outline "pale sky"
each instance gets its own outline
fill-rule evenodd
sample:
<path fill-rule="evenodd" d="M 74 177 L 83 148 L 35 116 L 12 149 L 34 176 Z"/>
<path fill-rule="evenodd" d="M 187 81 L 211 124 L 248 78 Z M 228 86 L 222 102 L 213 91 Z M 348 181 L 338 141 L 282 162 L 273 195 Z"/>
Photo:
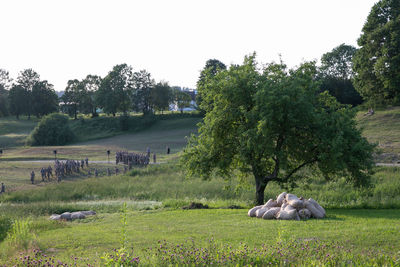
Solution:
<path fill-rule="evenodd" d="M 67 0 L 0 0 L 0 68 L 8 70 L 14 79 L 22 69 L 32 68 L 44 79 L 55 85 L 55 91 L 63 91 L 69 79 L 82 79 L 88 74 L 95 74 L 103 77 L 117 64 L 126 63 L 132 66 L 135 72 L 145 68 L 156 81 L 168 81 L 170 85 L 175 85 L 194 88 L 200 72 L 208 59 L 217 58 L 227 65 L 242 63 L 244 56 L 256 51 L 258 62 L 266 63 L 279 60 L 279 53 L 285 63 L 292 67 L 306 60 L 320 59 L 321 55 L 344 43 L 355 46 L 363 25 L 373 5 L 378 0 L 204 0 Z"/>

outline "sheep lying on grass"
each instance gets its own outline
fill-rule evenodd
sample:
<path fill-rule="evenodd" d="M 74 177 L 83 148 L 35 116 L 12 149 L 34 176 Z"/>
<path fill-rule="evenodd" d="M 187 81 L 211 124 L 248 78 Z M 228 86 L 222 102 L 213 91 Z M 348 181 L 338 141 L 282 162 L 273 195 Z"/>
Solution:
<path fill-rule="evenodd" d="M 326 217 L 326 213 L 323 207 L 318 204 L 314 199 L 310 198 L 308 200 L 301 197 L 299 199 L 296 195 L 283 192 L 278 196 L 276 200 L 270 199 L 266 204 L 254 207 L 248 211 L 248 216 L 266 219 L 275 219 L 273 218 L 284 220 L 295 220 L 308 219 L 312 217 L 319 219 Z"/>

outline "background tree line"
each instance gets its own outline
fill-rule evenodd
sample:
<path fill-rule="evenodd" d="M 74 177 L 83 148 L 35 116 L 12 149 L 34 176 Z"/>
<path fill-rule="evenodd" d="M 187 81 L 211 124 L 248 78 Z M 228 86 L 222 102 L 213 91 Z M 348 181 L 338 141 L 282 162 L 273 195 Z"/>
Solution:
<path fill-rule="evenodd" d="M 82 80 L 74 79 L 68 81 L 63 95 L 59 98 L 52 84 L 44 80 L 40 80 L 40 75 L 31 69 L 22 70 L 14 82 L 10 77 L 8 71 L 0 69 L 0 116 L 14 115 L 18 118 L 22 115 L 42 117 L 42 116 L 59 110 L 72 116 L 76 119 L 78 114 L 89 114 L 93 117 L 98 116 L 97 111 L 99 109 L 106 113 L 115 116 L 117 112 L 127 113 L 131 111 L 140 112 L 146 115 L 157 111 L 162 112 L 169 109 L 170 105 L 174 105 L 183 112 L 184 108 L 189 107 L 193 97 L 188 90 L 177 86 L 171 87 L 166 81 L 156 82 L 147 71 L 143 70 L 136 72 L 128 64 L 118 64 L 103 78 L 96 75 L 88 75 Z"/>

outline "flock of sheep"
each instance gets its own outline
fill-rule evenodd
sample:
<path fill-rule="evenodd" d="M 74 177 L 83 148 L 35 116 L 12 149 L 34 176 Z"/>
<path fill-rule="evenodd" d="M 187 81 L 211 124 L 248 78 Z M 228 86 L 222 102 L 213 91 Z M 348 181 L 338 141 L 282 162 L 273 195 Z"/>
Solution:
<path fill-rule="evenodd" d="M 303 197 L 298 198 L 296 195 L 283 192 L 278 196 L 276 200 L 270 199 L 266 204 L 254 207 L 248 211 L 248 216 L 266 219 L 291 220 L 309 219 L 311 217 L 319 219 L 324 218 L 326 215 L 324 208 L 318 204 L 315 200 L 311 198 L 307 199 L 303 199 Z"/>

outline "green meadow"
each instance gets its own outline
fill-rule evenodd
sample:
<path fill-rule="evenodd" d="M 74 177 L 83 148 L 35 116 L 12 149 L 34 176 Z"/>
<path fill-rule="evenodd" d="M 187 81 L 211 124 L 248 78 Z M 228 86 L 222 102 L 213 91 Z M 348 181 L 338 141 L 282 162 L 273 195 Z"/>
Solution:
<path fill-rule="evenodd" d="M 121 131 L 119 122 L 115 122 L 115 129 L 108 128 L 117 118 L 106 117 L 96 121 L 86 118 L 71 122 L 74 132 L 78 133 L 76 142 L 66 146 L 52 147 L 26 147 L 23 140 L 35 126 L 35 121 L 0 119 L 0 140 L 8 142 L 0 159 L 0 180 L 7 185 L 7 192 L 0 196 L 0 265 L 13 266 L 27 266 L 30 260 L 56 260 L 69 265 L 120 266 L 111 260 L 121 258 L 120 248 L 124 248 L 124 255 L 132 261 L 132 265 L 157 266 L 202 265 L 207 266 L 240 265 L 367 266 L 400 266 L 400 167 L 377 167 L 372 177 L 372 187 L 367 189 L 357 189 L 348 184 L 345 177 L 329 182 L 306 171 L 302 174 L 306 177 L 294 188 L 282 188 L 273 182 L 266 188 L 266 198 L 275 198 L 281 191 L 290 191 L 299 196 L 312 197 L 327 209 L 327 218 L 321 220 L 295 221 L 269 221 L 247 217 L 247 210 L 252 207 L 255 195 L 253 178 L 233 175 L 230 181 L 215 176 L 210 180 L 187 177 L 179 164 L 179 155 L 187 141 L 186 137 L 196 132 L 196 124 L 202 119 L 191 115 L 180 116 L 176 115 L 159 116 L 145 126 L 136 125 L 136 117 L 126 131 Z M 369 141 L 380 143 L 384 153 L 397 153 L 396 127 L 399 109 L 378 111 L 372 116 L 366 117 L 360 112 L 357 118 Z M 99 177 L 89 176 L 86 168 L 78 175 L 71 176 L 60 182 L 41 182 L 38 176 L 40 168 L 50 165 L 55 149 L 59 159 L 77 159 L 89 158 L 91 168 L 96 168 L 101 171 Z M 115 168 L 114 151 L 124 150 L 144 152 L 148 146 L 157 154 L 157 164 L 151 164 L 145 168 L 135 168 L 125 174 L 106 176 L 105 168 Z M 48 220 L 51 214 L 80 210 L 94 210 L 98 214 L 72 222 Z M 184 210 L 192 201 L 207 205 L 209 209 Z M 32 169 L 37 173 L 37 183 L 30 185 L 29 174 Z M 105 153 L 111 149 L 110 164 Z M 166 154 L 167 145 L 171 148 L 171 155 Z M 116 165 L 122 170 L 122 165 Z"/>

